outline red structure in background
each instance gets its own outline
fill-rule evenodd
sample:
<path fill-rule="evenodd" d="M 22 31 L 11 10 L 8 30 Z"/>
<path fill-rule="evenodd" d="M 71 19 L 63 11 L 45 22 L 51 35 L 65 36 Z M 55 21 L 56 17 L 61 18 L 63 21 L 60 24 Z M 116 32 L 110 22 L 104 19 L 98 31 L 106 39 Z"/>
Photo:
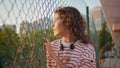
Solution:
<path fill-rule="evenodd" d="M 107 25 L 109 29 L 113 39 L 114 44 L 117 50 L 117 55 L 119 55 L 120 57 L 120 0 L 101 0 L 101 2 L 102 6 L 106 21 L 107 21 Z"/>
<path fill-rule="evenodd" d="M 105 66 L 109 68 L 112 68 L 110 67 L 115 68 L 119 68 L 120 67 L 119 62 L 120 64 L 120 0 L 101 0 L 102 8 L 105 16 L 106 22 L 107 20 L 107 25 L 112 36 L 113 42 L 115 46 L 115 48 L 117 52 L 117 54 L 115 58 L 111 58 L 105 59 L 104 63 L 102 63 L 102 67 L 100 68 L 104 68 Z"/>

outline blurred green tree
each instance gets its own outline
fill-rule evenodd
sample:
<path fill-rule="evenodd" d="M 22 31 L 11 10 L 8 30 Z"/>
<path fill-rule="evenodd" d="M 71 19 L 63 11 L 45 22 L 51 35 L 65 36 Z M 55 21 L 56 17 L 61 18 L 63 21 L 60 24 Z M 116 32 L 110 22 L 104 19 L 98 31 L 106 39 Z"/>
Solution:
<path fill-rule="evenodd" d="M 14 58 L 17 47 L 18 47 L 19 43 L 18 39 L 19 39 L 15 31 L 10 28 L 6 27 L 2 29 L 0 29 L 0 54 L 2 58 L 3 63 L 6 64 L 12 61 Z"/>
<path fill-rule="evenodd" d="M 28 57 L 32 48 L 34 47 L 34 52 L 36 53 L 43 49 L 43 45 L 45 42 L 45 40 L 43 39 L 47 38 L 51 40 L 49 41 L 52 41 L 58 38 L 58 37 L 53 36 L 53 33 L 52 29 L 45 29 L 43 30 L 36 30 L 30 31 L 27 33 L 21 35 L 20 38 L 23 39 L 24 44 L 23 42 L 24 47 L 21 53 L 22 56 L 27 57 Z M 33 46 L 30 45 L 33 44 Z"/>
<path fill-rule="evenodd" d="M 58 37 L 53 36 L 53 32 L 52 29 L 46 29 L 42 30 L 32 30 L 21 35 L 20 36 L 20 40 L 19 38 L 20 44 L 21 45 L 17 48 L 16 57 L 14 60 L 14 65 L 12 66 L 14 66 L 19 63 L 17 62 L 22 60 L 19 59 L 24 59 L 24 61 L 27 60 L 31 61 L 27 64 L 34 65 L 36 64 L 37 67 L 37 62 L 42 61 L 42 62 L 44 66 L 46 62 L 45 59 L 45 53 L 46 52 L 41 52 L 42 50 L 45 51 L 43 49 L 43 45 L 45 42 L 45 40 L 43 39 L 47 38 L 51 40 L 52 41 L 58 38 Z M 20 63 L 18 64 L 22 66 L 22 64 Z M 35 60 L 35 59 L 39 59 L 39 60 Z"/>
<path fill-rule="evenodd" d="M 106 51 L 110 51 L 111 50 L 113 45 L 112 42 L 112 38 L 106 25 L 106 23 L 105 21 L 102 25 L 102 29 L 98 32 L 98 38 L 99 36 L 98 41 L 98 45 L 99 57 L 100 59 L 105 58 L 104 54 Z"/>

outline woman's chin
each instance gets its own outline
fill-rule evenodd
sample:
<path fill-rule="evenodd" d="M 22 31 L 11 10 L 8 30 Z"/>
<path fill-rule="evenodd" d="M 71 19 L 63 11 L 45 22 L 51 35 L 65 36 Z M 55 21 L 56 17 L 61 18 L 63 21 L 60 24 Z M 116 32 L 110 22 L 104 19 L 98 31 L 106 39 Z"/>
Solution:
<path fill-rule="evenodd" d="M 59 34 L 54 33 L 54 36 L 59 36 Z"/>
<path fill-rule="evenodd" d="M 54 36 L 57 36 L 57 34 L 54 34 Z"/>

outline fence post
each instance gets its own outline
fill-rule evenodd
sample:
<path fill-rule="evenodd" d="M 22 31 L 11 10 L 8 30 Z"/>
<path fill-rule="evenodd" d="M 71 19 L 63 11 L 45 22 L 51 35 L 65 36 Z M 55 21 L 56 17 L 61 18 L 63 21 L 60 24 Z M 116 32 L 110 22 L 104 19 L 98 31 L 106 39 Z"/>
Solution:
<path fill-rule="evenodd" d="M 87 34 L 89 37 L 89 8 L 90 7 L 86 6 L 86 14 L 87 26 Z"/>

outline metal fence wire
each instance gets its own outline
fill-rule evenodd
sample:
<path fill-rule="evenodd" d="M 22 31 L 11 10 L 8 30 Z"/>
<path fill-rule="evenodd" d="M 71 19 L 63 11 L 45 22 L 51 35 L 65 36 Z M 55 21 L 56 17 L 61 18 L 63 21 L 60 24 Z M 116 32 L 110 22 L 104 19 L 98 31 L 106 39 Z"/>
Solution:
<path fill-rule="evenodd" d="M 87 21 L 86 16 L 86 7 L 89 6 L 84 0 L 0 0 L 0 61 L 1 67 L 8 68 L 46 68 L 46 61 L 45 50 L 42 49 L 44 41 L 43 39 L 47 37 L 48 38 L 51 40 L 53 40 L 57 37 L 54 37 L 51 28 L 53 21 L 53 15 L 54 17 L 53 11 L 56 7 L 63 6 L 71 6 L 75 7 L 79 10 L 80 10 L 83 15 L 83 16 Z M 96 35 L 96 30 L 94 22 L 93 21 L 95 20 L 90 19 L 90 32 L 92 32 L 92 34 Z M 96 43 L 97 37 L 98 36 L 91 36 L 92 40 L 94 40 Z M 93 3 L 91 4 L 95 3 L 95 0 L 92 0 Z"/>

